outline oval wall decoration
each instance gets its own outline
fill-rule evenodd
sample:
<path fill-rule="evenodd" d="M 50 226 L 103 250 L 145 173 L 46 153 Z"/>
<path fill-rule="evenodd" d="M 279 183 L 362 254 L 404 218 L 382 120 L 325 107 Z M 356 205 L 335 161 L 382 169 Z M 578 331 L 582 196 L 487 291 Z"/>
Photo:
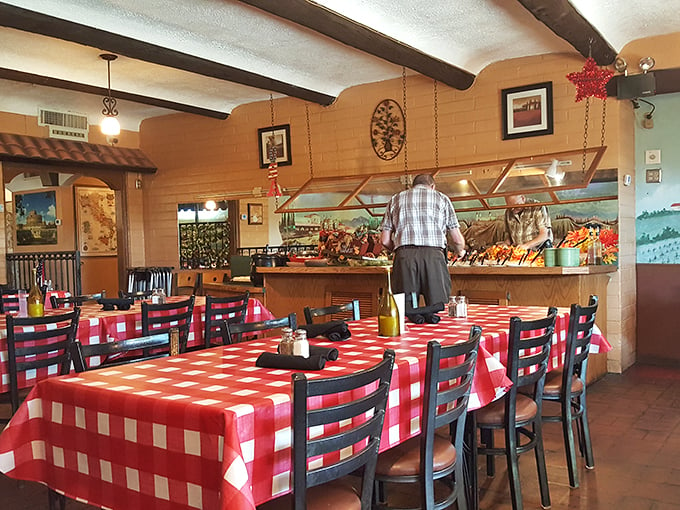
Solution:
<path fill-rule="evenodd" d="M 400 106 L 396 101 L 389 99 L 385 99 L 378 104 L 375 109 L 372 116 L 370 130 L 372 146 L 378 157 L 384 160 L 390 160 L 395 158 L 399 153 L 403 147 L 405 141 L 406 131 L 405 120 L 403 112 Z"/>

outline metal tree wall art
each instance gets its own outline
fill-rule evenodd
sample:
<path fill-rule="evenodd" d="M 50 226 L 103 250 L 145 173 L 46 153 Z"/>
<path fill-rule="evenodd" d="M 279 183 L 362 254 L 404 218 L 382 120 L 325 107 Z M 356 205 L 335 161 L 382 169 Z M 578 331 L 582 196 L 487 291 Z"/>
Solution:
<path fill-rule="evenodd" d="M 404 115 L 399 104 L 393 100 L 389 99 L 385 99 L 378 104 L 373 112 L 370 129 L 372 145 L 374 150 L 378 157 L 384 160 L 390 160 L 395 158 L 400 152 L 404 146 L 406 131 Z"/>

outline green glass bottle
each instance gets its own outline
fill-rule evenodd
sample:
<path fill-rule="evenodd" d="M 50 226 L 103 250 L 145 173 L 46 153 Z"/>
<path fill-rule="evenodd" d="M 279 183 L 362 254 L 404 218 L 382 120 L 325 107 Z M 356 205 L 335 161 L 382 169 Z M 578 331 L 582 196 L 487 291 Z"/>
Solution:
<path fill-rule="evenodd" d="M 31 317 L 44 317 L 44 299 L 41 291 L 37 283 L 37 269 L 33 267 L 33 282 L 29 292 L 27 300 L 28 308 L 28 315 Z"/>
<path fill-rule="evenodd" d="M 398 309 L 391 287 L 391 280 L 390 267 L 387 270 L 387 287 L 381 298 L 378 310 L 378 331 L 380 336 L 392 337 L 400 335 L 400 325 Z"/>

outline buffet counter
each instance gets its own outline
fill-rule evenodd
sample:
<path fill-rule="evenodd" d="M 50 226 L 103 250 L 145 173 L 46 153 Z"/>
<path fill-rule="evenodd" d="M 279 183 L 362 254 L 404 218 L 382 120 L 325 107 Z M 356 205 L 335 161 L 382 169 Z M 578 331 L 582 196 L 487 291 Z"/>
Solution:
<path fill-rule="evenodd" d="M 607 286 L 611 273 L 617 271 L 617 266 L 611 265 L 596 266 L 556 267 L 496 266 L 449 266 L 452 282 L 452 294 L 479 291 L 501 292 L 509 296 L 509 305 L 537 305 L 567 307 L 574 303 L 586 304 L 591 293 L 599 297 L 599 307 L 596 322 L 606 339 L 607 332 Z M 267 308 L 278 318 L 292 312 L 297 313 L 302 322 L 304 306 L 317 307 L 345 303 L 353 299 L 359 299 L 362 317 L 377 315 L 379 290 L 386 284 L 385 268 L 378 266 L 359 267 L 337 266 L 321 267 L 258 267 L 257 271 L 263 274 Z M 599 354 L 592 357 L 589 363 L 589 379 L 598 377 L 606 373 L 606 354 Z"/>

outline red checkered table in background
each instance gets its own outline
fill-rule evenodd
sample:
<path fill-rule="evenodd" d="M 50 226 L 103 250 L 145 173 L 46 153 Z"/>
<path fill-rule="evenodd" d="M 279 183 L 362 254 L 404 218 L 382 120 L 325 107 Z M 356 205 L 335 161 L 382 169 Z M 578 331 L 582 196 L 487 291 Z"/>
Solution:
<path fill-rule="evenodd" d="M 142 336 L 142 324 L 141 305 L 136 301 L 129 311 L 103 311 L 100 304 L 84 304 L 81 308 L 81 315 L 78 328 L 77 337 L 83 344 L 94 344 L 106 341 L 120 340 Z M 196 296 L 192 323 L 187 346 L 199 345 L 203 343 L 205 296 Z M 0 392 L 5 392 L 9 390 L 9 385 L 7 361 L 7 332 L 6 319 L 4 315 L 0 315 Z M 245 322 L 256 322 L 274 318 L 273 314 L 266 309 L 258 299 L 249 299 Z M 58 374 L 54 366 L 50 371 L 46 369 L 24 372 L 19 374 L 19 388 L 30 387 L 40 379 Z M 175 296 L 167 298 L 169 302 L 186 300 L 186 296 Z M 59 310 L 47 310 L 46 314 L 58 314 Z M 64 297 L 65 293 L 59 291 L 59 297 Z"/>
<path fill-rule="evenodd" d="M 254 361 L 262 351 L 275 351 L 279 339 L 264 339 L 80 374 L 42 380 L 33 390 L 0 437 L 0 470 L 15 478 L 44 482 L 70 496 L 104 507 L 132 509 L 165 508 L 248 509 L 290 490 L 291 447 L 291 371 L 257 368 Z M 528 320 L 546 315 L 545 307 L 497 307 L 470 305 L 468 319 L 443 318 L 438 325 L 411 325 L 401 337 L 378 338 L 376 318 L 351 323 L 352 336 L 346 343 L 312 342 L 340 349 L 339 360 L 327 363 L 325 370 L 306 374 L 312 378 L 351 373 L 378 363 L 385 348 L 395 349 L 396 358 L 380 450 L 384 450 L 419 433 L 421 400 L 427 341 L 435 339 L 447 344 L 466 340 L 471 324 L 480 324 L 484 329 L 470 403 L 472 408 L 483 406 L 508 388 L 500 350 L 507 347 L 508 318 L 516 314 Z M 551 368 L 560 365 L 569 311 L 561 310 L 555 335 L 556 355 L 552 357 Z M 593 352 L 609 351 L 609 345 L 599 334 L 593 337 Z"/>

